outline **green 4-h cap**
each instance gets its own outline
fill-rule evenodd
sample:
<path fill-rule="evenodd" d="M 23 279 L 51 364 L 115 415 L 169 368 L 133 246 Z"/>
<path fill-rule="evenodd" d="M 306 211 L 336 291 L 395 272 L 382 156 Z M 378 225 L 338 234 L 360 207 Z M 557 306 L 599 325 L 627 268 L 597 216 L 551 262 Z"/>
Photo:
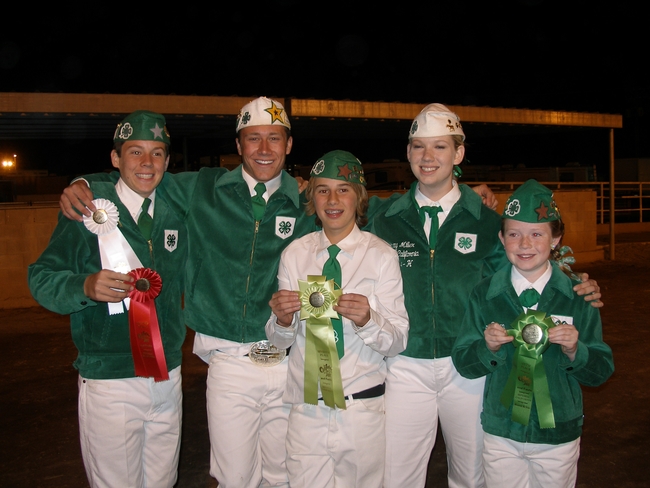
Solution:
<path fill-rule="evenodd" d="M 529 223 L 558 221 L 561 217 L 558 208 L 554 200 L 552 191 L 535 180 L 531 179 L 522 184 L 508 199 L 501 217 Z"/>
<path fill-rule="evenodd" d="M 353 155 L 349 152 L 341 150 L 336 150 L 327 153 L 323 156 L 314 164 L 310 173 L 310 177 L 319 177 L 340 180 L 360 184 L 366 187 L 366 182 L 361 162 Z"/>
<path fill-rule="evenodd" d="M 164 116 L 154 112 L 143 110 L 139 110 L 130 114 L 118 124 L 114 136 L 114 142 L 120 141 L 137 140 L 144 140 L 159 141 L 170 145 L 170 138 L 169 133 L 166 127 L 166 121 Z"/>

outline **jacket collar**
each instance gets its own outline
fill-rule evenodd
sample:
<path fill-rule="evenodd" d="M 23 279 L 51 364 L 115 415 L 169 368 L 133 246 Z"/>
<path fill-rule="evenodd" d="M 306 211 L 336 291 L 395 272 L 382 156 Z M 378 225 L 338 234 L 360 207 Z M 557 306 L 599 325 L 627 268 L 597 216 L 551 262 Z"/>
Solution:
<path fill-rule="evenodd" d="M 490 300 L 503 294 L 509 293 L 513 291 L 510 277 L 512 265 L 502 266 L 492 277 L 485 299 Z M 552 275 L 546 286 L 554 289 L 563 294 L 570 299 L 574 297 L 574 293 L 571 280 L 564 279 L 565 275 L 555 263 L 551 261 L 552 269 Z"/>
<path fill-rule="evenodd" d="M 286 199 L 290 200 L 297 209 L 300 205 L 300 197 L 297 181 L 282 169 L 282 175 L 280 187 L 271 196 L 269 200 L 274 199 L 276 194 L 284 195 Z M 248 187 L 242 175 L 242 165 L 239 166 L 223 175 L 217 182 L 215 186 L 217 188 L 230 185 L 245 185 L 246 193 L 249 195 Z"/>
<path fill-rule="evenodd" d="M 483 208 L 481 197 L 465 184 L 458 184 L 461 194 L 461 199 L 455 204 L 450 213 L 450 217 L 463 210 L 468 211 L 476 220 L 480 219 L 481 212 Z M 409 191 L 397 200 L 387 209 L 386 216 L 389 217 L 413 208 L 415 211 L 414 194 L 417 189 L 418 181 L 413 182 Z"/>

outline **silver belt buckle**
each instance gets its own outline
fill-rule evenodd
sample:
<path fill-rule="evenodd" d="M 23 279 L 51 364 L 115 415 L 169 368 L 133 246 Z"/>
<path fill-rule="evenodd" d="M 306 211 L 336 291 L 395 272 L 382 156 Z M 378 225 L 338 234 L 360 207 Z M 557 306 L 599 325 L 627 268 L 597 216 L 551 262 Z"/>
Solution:
<path fill-rule="evenodd" d="M 251 361 L 258 366 L 269 367 L 279 364 L 286 356 L 286 349 L 279 349 L 267 340 L 263 340 L 252 344 L 248 355 Z"/>

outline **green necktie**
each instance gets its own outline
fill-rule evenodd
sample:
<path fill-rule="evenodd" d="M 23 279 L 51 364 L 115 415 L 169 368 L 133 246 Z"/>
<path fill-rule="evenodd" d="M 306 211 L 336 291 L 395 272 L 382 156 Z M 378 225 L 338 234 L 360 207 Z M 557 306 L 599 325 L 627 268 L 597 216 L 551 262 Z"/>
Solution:
<path fill-rule="evenodd" d="M 536 289 L 531 288 L 523 291 L 519 296 L 519 301 L 523 307 L 529 308 L 533 306 L 539 302 L 540 295 Z"/>
<path fill-rule="evenodd" d="M 341 269 L 337 258 L 340 248 L 335 245 L 331 245 L 328 247 L 329 259 L 325 262 L 322 273 L 323 273 L 327 280 L 334 280 L 335 285 L 340 289 L 341 287 Z M 344 344 L 343 327 L 341 318 L 336 319 L 332 318 L 331 320 L 337 339 L 336 346 L 339 359 L 343 357 L 344 353 Z"/>
<path fill-rule="evenodd" d="M 255 189 L 256 195 L 252 197 L 252 205 L 254 217 L 256 221 L 260 221 L 264 215 L 266 204 L 266 202 L 262 196 L 266 190 L 265 184 L 261 183 L 257 183 Z"/>
<path fill-rule="evenodd" d="M 431 226 L 429 235 L 429 239 L 430 249 L 435 249 L 437 239 L 437 235 L 439 226 L 438 213 L 442 211 L 442 207 L 438 206 L 424 206 L 419 208 L 420 219 L 423 226 L 426 220 L 425 215 L 428 214 L 431 219 Z"/>
<path fill-rule="evenodd" d="M 151 239 L 151 235 L 153 223 L 153 218 L 149 215 L 148 211 L 151 201 L 149 198 L 145 198 L 142 205 L 142 210 L 138 219 L 138 225 L 142 234 L 147 241 Z"/>

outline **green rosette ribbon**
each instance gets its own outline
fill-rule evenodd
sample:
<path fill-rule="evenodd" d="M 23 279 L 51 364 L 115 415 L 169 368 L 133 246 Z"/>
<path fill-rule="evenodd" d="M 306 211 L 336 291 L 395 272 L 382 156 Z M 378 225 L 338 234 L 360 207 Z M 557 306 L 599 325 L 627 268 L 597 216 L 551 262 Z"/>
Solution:
<path fill-rule="evenodd" d="M 529 309 L 526 313 L 522 313 L 512 324 L 507 333 L 514 337 L 513 344 L 515 348 L 512 370 L 500 399 L 506 409 L 513 405 L 512 420 L 523 425 L 528 425 L 534 397 L 536 405 L 541 428 L 555 428 L 555 423 L 548 382 L 543 362 L 543 354 L 550 344 L 548 338 L 548 330 L 555 325 L 550 317 L 544 312 Z"/>
<path fill-rule="evenodd" d="M 315 276 L 309 275 L 306 281 L 298 280 L 299 288 L 299 296 L 301 301 L 300 320 L 306 320 L 306 339 L 304 385 L 304 402 L 311 404 L 318 405 L 318 386 L 320 381 L 320 386 L 322 397 L 326 405 L 332 408 L 337 407 L 341 409 L 346 408 L 342 384 L 339 361 L 331 318 L 338 318 L 338 314 L 333 308 L 343 291 L 335 289 L 334 280 L 328 280 L 323 276 Z"/>

